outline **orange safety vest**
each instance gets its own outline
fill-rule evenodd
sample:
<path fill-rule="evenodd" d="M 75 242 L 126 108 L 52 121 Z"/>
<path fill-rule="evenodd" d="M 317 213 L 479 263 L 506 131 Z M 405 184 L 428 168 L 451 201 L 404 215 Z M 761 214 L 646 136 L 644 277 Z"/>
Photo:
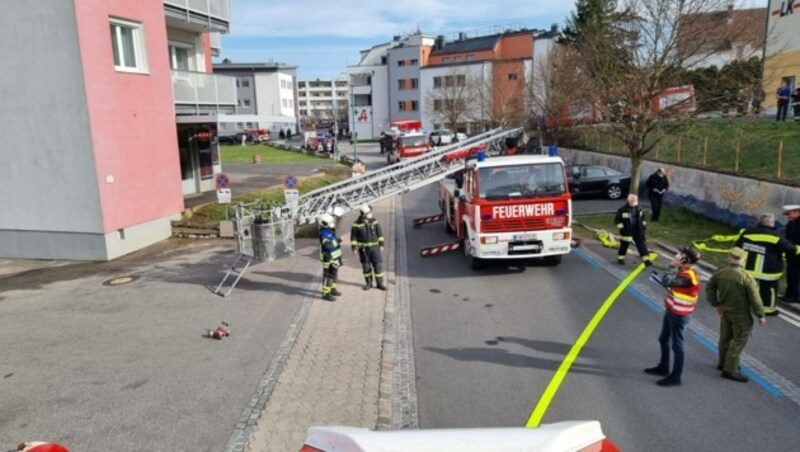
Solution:
<path fill-rule="evenodd" d="M 699 279 L 694 269 L 683 270 L 677 273 L 676 277 L 683 277 L 689 279 L 692 285 L 689 287 L 672 287 L 665 300 L 666 307 L 673 313 L 680 316 L 687 316 L 692 314 L 698 302 L 700 289 Z"/>

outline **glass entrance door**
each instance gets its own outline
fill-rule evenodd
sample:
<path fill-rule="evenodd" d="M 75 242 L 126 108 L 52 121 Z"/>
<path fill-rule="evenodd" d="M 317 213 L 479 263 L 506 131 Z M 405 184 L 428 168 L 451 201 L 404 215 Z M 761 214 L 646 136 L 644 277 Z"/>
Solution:
<path fill-rule="evenodd" d="M 200 192 L 198 172 L 199 163 L 197 142 L 195 138 L 196 132 L 194 126 L 184 126 L 178 125 L 178 136 L 182 185 L 183 194 L 186 195 L 198 193 Z"/>

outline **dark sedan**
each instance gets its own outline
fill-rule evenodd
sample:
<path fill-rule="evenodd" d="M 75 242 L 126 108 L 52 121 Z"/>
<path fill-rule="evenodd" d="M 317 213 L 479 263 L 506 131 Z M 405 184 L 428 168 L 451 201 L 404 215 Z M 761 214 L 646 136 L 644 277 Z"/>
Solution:
<path fill-rule="evenodd" d="M 627 173 L 622 173 L 612 168 L 594 165 L 571 165 L 567 167 L 567 172 L 570 189 L 573 195 L 601 195 L 613 200 L 619 199 L 629 191 L 631 176 Z"/>

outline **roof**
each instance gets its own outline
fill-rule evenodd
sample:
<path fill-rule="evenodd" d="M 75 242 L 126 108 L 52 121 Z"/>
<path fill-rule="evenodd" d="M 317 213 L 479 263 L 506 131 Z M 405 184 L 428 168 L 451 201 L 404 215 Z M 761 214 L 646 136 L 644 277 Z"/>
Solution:
<path fill-rule="evenodd" d="M 485 167 L 511 166 L 540 163 L 554 163 L 563 164 L 563 160 L 557 156 L 551 156 L 532 154 L 521 154 L 523 155 L 503 156 L 494 156 L 486 158 L 485 160 L 476 162 L 478 168 Z"/>
<path fill-rule="evenodd" d="M 430 56 L 439 55 L 443 55 L 456 53 L 473 52 L 485 50 L 491 50 L 495 48 L 501 37 L 500 33 L 495 35 L 492 35 L 466 39 L 455 41 L 445 43 L 444 47 L 438 50 L 435 46 Z"/>
<path fill-rule="evenodd" d="M 213 64 L 213 68 L 214 72 L 223 71 L 242 71 L 265 72 L 275 72 L 287 70 L 294 70 L 298 68 L 297 66 L 286 65 L 282 63 L 266 62 L 268 63 L 221 63 Z"/>
<path fill-rule="evenodd" d="M 690 53 L 695 53 L 694 46 L 700 46 L 703 51 L 718 51 L 731 50 L 734 45 L 749 44 L 751 48 L 761 48 L 765 41 L 766 26 L 768 15 L 767 8 L 752 8 L 750 9 L 733 9 L 694 14 L 682 16 L 679 21 L 678 49 Z"/>

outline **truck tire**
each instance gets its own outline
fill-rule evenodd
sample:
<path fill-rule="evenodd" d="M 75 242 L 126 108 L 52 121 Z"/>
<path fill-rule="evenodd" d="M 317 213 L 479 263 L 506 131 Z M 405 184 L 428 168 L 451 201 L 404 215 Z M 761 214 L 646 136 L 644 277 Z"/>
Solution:
<path fill-rule="evenodd" d="M 544 264 L 547 266 L 556 266 L 560 264 L 562 260 L 562 255 L 550 255 L 552 256 L 548 256 L 544 257 Z"/>
<path fill-rule="evenodd" d="M 471 270 L 476 271 L 483 269 L 487 263 L 483 259 L 472 256 L 471 251 L 471 244 L 468 237 L 462 240 L 462 247 L 464 250 L 466 261 L 468 266 Z"/>

